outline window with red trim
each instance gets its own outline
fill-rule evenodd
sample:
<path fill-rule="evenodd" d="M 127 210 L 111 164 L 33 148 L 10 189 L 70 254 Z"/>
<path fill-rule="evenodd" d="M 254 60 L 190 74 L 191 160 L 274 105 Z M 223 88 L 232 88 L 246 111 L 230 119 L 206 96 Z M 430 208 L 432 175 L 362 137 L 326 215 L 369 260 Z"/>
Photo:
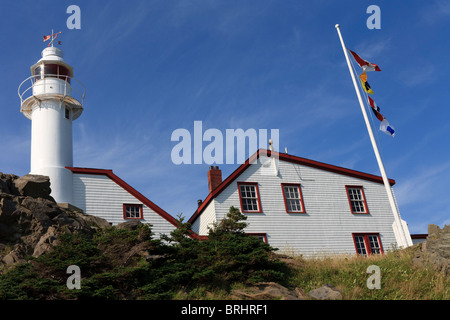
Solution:
<path fill-rule="evenodd" d="M 363 187 L 361 186 L 346 186 L 346 189 L 349 202 L 351 211 L 354 214 L 367 214 L 369 213 L 366 200 L 364 193 Z"/>
<path fill-rule="evenodd" d="M 241 212 L 244 213 L 258 213 L 262 212 L 261 209 L 261 204 L 259 195 L 258 184 L 256 183 L 242 182 L 238 182 L 239 196 L 240 196 Z"/>
<path fill-rule="evenodd" d="M 356 251 L 359 255 L 363 255 L 382 254 L 383 252 L 380 237 L 378 233 L 364 234 L 356 233 L 358 234 L 353 234 L 353 238 L 355 246 Z"/>
<path fill-rule="evenodd" d="M 281 183 L 283 194 L 285 204 L 286 212 L 289 213 L 306 213 L 305 209 L 301 189 L 301 184 L 295 184 Z"/>
<path fill-rule="evenodd" d="M 123 204 L 123 218 L 126 219 L 143 219 L 143 205 L 141 204 Z"/>

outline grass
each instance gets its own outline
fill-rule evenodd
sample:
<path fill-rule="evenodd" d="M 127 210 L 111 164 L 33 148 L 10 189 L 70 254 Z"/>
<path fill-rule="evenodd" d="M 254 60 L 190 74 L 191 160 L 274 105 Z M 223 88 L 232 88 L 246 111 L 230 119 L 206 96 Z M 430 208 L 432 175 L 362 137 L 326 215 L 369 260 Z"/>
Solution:
<path fill-rule="evenodd" d="M 434 270 L 432 266 L 422 267 L 413 265 L 414 249 L 410 249 L 390 251 L 382 255 L 374 255 L 366 257 L 350 256 L 344 256 L 340 255 L 308 259 L 297 256 L 288 263 L 293 271 L 288 283 L 283 283 L 291 289 L 298 287 L 307 293 L 311 290 L 327 284 L 334 286 L 342 292 L 344 300 L 450 300 L 450 279 L 440 272 Z M 216 290 L 200 286 L 189 292 L 181 291 L 173 298 L 181 300 L 190 299 L 217 300 L 230 299 L 229 293 L 220 289 Z M 368 289 L 367 280 L 373 273 L 367 273 L 367 268 L 372 265 L 379 266 L 381 277 L 381 289 Z M 245 289 L 246 285 L 242 283 L 235 283 L 231 289 Z"/>
<path fill-rule="evenodd" d="M 383 254 L 366 257 L 348 256 L 338 256 L 325 258 L 307 259 L 296 257 L 296 264 L 295 273 L 291 280 L 291 285 L 302 288 L 306 292 L 326 284 L 330 284 L 343 292 L 343 298 L 348 300 L 450 300 L 450 293 L 449 278 L 442 273 L 436 271 L 431 267 L 416 267 L 413 263 L 414 250 L 397 250 Z M 372 265 L 379 266 L 381 277 L 381 289 L 368 289 L 367 280 L 372 274 L 367 272 L 367 268 Z"/>

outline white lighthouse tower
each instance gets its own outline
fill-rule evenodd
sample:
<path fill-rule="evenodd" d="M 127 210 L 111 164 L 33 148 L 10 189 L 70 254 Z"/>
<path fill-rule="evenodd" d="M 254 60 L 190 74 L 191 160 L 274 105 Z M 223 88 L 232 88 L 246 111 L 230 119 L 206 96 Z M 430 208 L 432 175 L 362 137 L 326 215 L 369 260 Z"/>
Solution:
<path fill-rule="evenodd" d="M 65 167 L 73 167 L 72 126 L 72 122 L 80 116 L 83 110 L 82 106 L 85 93 L 83 85 L 73 77 L 73 68 L 63 60 L 63 52 L 58 48 L 53 46 L 53 34 L 51 45 L 42 51 L 42 58 L 31 67 L 31 76 L 23 81 L 19 87 L 18 93 L 21 100 L 21 112 L 32 121 L 31 154 L 31 167 L 30 174 L 36 174 L 50 176 L 51 194 L 57 203 L 72 203 L 72 172 Z"/>

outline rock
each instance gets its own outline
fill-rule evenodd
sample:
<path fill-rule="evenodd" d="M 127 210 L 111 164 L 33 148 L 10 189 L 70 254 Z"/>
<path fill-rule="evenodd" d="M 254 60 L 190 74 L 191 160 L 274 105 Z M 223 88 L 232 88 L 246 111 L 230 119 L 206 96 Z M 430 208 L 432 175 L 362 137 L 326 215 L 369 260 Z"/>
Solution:
<path fill-rule="evenodd" d="M 233 290 L 231 296 L 236 299 L 253 300 L 303 300 L 305 297 L 303 292 L 301 289 L 297 288 L 293 290 L 290 290 L 283 286 L 277 283 L 273 282 L 261 282 L 244 290 L 238 289 Z"/>
<path fill-rule="evenodd" d="M 24 261 L 17 252 L 13 250 L 5 256 L 3 257 L 2 262 L 7 265 L 12 264 L 24 262 Z"/>
<path fill-rule="evenodd" d="M 50 186 L 50 180 L 47 176 L 27 174 L 25 176 L 15 179 L 13 183 L 15 190 L 12 192 L 18 195 L 26 195 L 33 198 L 42 198 L 50 200 L 55 202 L 53 198 L 50 195 L 51 191 Z"/>
<path fill-rule="evenodd" d="M 58 205 L 54 202 L 45 198 L 35 198 L 27 196 L 20 202 L 21 205 L 31 211 L 35 216 L 39 216 L 39 219 L 44 220 L 52 219 L 63 212 Z"/>
<path fill-rule="evenodd" d="M 0 199 L 0 223 L 4 223 L 6 225 L 10 222 L 12 222 L 17 219 L 13 216 L 13 215 L 16 208 L 16 201 L 11 197 L 1 196 Z M 4 233 L 0 234 L 0 240 L 4 234 L 2 234 Z"/>
<path fill-rule="evenodd" d="M 40 237 L 39 241 L 37 243 L 34 247 L 34 250 L 32 256 L 34 257 L 38 257 L 43 254 L 52 250 L 54 245 L 58 244 L 57 243 L 58 232 L 56 228 L 52 226 L 48 228 L 46 233 Z"/>
<path fill-rule="evenodd" d="M 429 224 L 428 227 L 428 237 L 426 238 L 432 239 L 434 237 L 438 236 L 440 230 L 439 226 L 438 226 L 434 224 Z"/>
<path fill-rule="evenodd" d="M 422 266 L 431 265 L 436 271 L 443 272 L 446 276 L 450 276 L 450 226 L 445 225 L 442 229 L 435 225 L 429 225 L 428 230 L 428 236 L 425 242 L 419 244 L 414 256 L 413 261 L 415 265 Z"/>
<path fill-rule="evenodd" d="M 116 225 L 116 229 L 136 230 L 139 225 L 142 224 L 141 221 L 137 220 L 130 220 Z"/>
<path fill-rule="evenodd" d="M 87 224 L 93 228 L 106 228 L 111 227 L 111 223 L 106 220 L 102 218 L 90 215 L 84 214 L 80 214 L 80 216 Z"/>
<path fill-rule="evenodd" d="M 326 285 L 321 287 L 310 291 L 309 296 L 315 299 L 320 300 L 342 300 L 342 294 L 339 290 L 328 284 Z"/>
<path fill-rule="evenodd" d="M 58 206 L 50 195 L 50 185 L 48 177 L 31 175 L 27 175 L 21 178 L 13 175 L 7 175 L 0 173 L 0 248 L 2 248 L 0 255 L 0 264 L 11 264 L 23 262 L 26 257 L 30 256 L 37 257 L 52 250 L 57 243 L 59 235 L 65 232 L 80 233 L 89 236 L 93 236 L 97 229 L 111 226 L 106 220 L 84 214 L 81 210 L 72 206 Z"/>
<path fill-rule="evenodd" d="M 15 179 L 19 178 L 18 176 L 11 174 L 4 174 L 0 172 L 0 193 L 10 193 L 12 192 L 11 188 L 12 184 Z"/>

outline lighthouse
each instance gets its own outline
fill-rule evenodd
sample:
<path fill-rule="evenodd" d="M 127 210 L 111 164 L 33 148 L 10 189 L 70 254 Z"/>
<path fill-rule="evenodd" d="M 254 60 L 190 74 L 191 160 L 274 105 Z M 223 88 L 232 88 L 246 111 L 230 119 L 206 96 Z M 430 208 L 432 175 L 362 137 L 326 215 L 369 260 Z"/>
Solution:
<path fill-rule="evenodd" d="M 73 68 L 63 60 L 63 51 L 53 45 L 53 40 L 57 37 L 53 34 L 51 44 L 42 51 L 42 58 L 31 66 L 31 75 L 20 84 L 18 91 L 21 102 L 21 111 L 31 122 L 31 157 L 30 174 L 35 174 L 49 176 L 50 180 L 52 197 L 59 203 L 72 203 L 72 192 L 73 184 L 72 172 L 66 168 L 73 166 L 72 124 L 82 113 L 85 94 L 84 86 L 74 78 Z"/>

